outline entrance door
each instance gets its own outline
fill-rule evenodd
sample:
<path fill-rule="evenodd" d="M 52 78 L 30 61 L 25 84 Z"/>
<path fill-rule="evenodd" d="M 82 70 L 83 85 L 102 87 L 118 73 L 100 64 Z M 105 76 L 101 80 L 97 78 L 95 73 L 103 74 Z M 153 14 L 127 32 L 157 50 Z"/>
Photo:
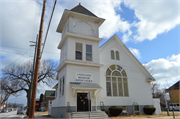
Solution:
<path fill-rule="evenodd" d="M 88 111 L 88 104 L 87 93 L 77 93 L 77 111 Z M 90 102 L 90 111 L 91 109 L 91 100 Z"/>

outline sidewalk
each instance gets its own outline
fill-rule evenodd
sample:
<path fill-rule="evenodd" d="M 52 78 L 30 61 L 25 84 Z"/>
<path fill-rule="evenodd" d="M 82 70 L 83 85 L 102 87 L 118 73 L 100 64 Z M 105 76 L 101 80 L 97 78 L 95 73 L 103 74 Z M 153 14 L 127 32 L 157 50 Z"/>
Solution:
<path fill-rule="evenodd" d="M 173 116 L 164 116 L 166 117 L 162 117 L 150 118 L 153 119 L 174 119 Z M 175 116 L 175 119 L 180 119 L 180 116 Z M 146 118 L 138 118 L 141 119 L 148 119 Z M 136 119 L 134 118 L 128 118 L 131 119 Z"/>

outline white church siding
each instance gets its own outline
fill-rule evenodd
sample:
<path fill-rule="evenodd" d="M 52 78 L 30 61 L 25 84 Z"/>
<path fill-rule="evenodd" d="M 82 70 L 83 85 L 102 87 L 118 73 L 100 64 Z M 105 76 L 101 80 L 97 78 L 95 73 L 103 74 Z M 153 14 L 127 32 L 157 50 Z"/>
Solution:
<path fill-rule="evenodd" d="M 68 70 L 67 78 L 67 82 L 75 82 L 76 77 L 75 76 L 77 72 L 85 73 L 89 73 L 93 74 L 93 83 L 98 83 L 99 85 L 100 81 L 99 79 L 100 79 L 99 75 L 100 71 L 98 67 L 91 67 L 85 66 L 71 65 L 67 65 L 67 72 Z M 70 102 L 71 106 L 76 106 L 77 104 L 77 96 L 76 94 L 78 93 L 75 93 L 74 97 L 73 94 L 73 89 L 71 87 L 70 83 L 67 83 L 66 86 L 67 87 L 66 90 L 66 102 Z M 92 100 L 94 100 L 92 104 L 90 105 L 95 106 L 95 99 Z M 86 90 L 82 90 L 82 92 L 89 92 Z"/>
<path fill-rule="evenodd" d="M 91 41 L 83 39 L 77 38 L 68 37 L 67 42 L 67 55 L 66 53 L 67 57 L 67 61 L 68 60 L 79 62 L 77 61 L 82 62 L 82 61 L 84 62 L 95 63 L 99 63 L 99 51 L 98 53 L 99 49 L 99 43 L 98 41 L 94 42 L 96 41 Z M 76 43 L 82 43 L 83 48 L 81 49 L 83 49 L 82 54 L 83 52 L 82 59 L 83 60 L 77 60 L 75 59 Z M 92 45 L 92 61 L 87 61 L 86 58 L 86 44 L 91 45 Z"/>
<path fill-rule="evenodd" d="M 58 90 L 57 95 L 57 96 L 55 100 L 52 101 L 52 107 L 61 107 L 66 105 L 66 100 L 65 102 L 66 98 L 65 100 L 66 96 L 66 85 L 65 86 L 64 94 L 62 97 L 62 88 L 61 91 L 61 97 L 60 95 L 60 91 L 59 93 L 60 87 L 60 78 L 62 81 L 63 75 L 65 78 L 65 82 L 63 83 L 67 84 L 66 83 L 67 72 L 67 66 L 66 66 L 59 72 L 58 72 L 57 76 L 58 74 L 58 85 L 57 92 Z"/>
<path fill-rule="evenodd" d="M 100 51 L 100 63 L 105 65 L 100 69 L 101 76 L 100 74 L 101 80 L 101 85 L 104 90 L 101 91 L 102 100 L 104 100 L 104 104 L 108 106 L 111 105 L 130 105 L 134 102 L 136 102 L 141 105 L 153 105 L 152 95 L 151 93 L 151 89 L 150 84 L 145 80 L 148 78 L 141 70 L 138 66 L 130 57 L 126 52 L 123 47 L 123 46 L 119 44 L 115 39 L 108 41 L 107 45 L 106 43 Z M 127 75 L 128 85 L 129 93 L 129 97 L 107 97 L 106 90 L 106 71 L 109 66 L 113 64 L 116 64 L 121 66 L 126 71 Z M 119 52 L 120 60 L 111 60 L 111 56 L 110 52 L 112 49 L 120 51 Z"/>

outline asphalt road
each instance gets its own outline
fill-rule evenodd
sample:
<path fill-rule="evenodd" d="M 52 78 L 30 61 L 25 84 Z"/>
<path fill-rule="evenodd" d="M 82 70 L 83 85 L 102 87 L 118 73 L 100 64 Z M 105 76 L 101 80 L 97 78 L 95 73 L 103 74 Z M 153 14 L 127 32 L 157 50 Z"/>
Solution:
<path fill-rule="evenodd" d="M 17 111 L 12 111 L 10 112 L 4 113 L 0 113 L 0 119 L 23 119 L 24 115 L 21 114 L 17 115 Z"/>

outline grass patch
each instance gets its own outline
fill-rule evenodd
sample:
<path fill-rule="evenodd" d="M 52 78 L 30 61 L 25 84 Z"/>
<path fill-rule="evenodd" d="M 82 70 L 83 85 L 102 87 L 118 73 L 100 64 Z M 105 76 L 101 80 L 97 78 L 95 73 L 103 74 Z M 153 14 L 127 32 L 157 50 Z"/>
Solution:
<path fill-rule="evenodd" d="M 38 111 L 34 112 L 41 115 L 48 115 L 48 111 L 42 112 Z"/>

